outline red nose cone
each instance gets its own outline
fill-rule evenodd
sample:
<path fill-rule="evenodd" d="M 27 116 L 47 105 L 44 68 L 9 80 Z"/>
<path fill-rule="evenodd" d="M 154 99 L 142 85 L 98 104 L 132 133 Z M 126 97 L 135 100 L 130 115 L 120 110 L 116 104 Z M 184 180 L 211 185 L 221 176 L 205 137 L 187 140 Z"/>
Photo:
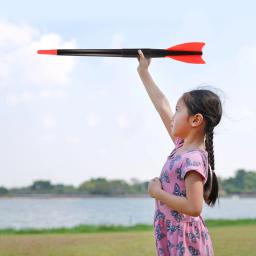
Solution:
<path fill-rule="evenodd" d="M 53 50 L 38 50 L 37 53 L 40 54 L 46 54 L 53 55 L 57 55 L 57 50 L 55 49 Z"/>

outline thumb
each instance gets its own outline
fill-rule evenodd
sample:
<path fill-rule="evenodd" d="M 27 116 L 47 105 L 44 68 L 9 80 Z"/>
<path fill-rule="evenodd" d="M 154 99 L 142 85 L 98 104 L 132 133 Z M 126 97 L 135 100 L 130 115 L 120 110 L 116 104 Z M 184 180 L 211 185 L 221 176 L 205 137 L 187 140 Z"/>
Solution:
<path fill-rule="evenodd" d="M 143 52 L 140 50 L 138 50 L 139 55 L 144 56 Z"/>

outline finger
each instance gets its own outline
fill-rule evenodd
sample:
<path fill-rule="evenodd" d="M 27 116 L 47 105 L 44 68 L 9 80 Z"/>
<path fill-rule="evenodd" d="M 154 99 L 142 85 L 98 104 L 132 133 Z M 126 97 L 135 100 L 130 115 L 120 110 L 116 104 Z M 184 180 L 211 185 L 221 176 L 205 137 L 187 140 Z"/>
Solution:
<path fill-rule="evenodd" d="M 144 58 L 144 55 L 142 51 L 140 50 L 138 50 L 139 56 L 143 58 Z"/>

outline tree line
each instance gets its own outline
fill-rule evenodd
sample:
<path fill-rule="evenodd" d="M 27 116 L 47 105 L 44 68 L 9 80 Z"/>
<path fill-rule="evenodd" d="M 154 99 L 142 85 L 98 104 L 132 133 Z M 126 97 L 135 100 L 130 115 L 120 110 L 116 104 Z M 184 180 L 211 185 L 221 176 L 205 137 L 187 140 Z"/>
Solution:
<path fill-rule="evenodd" d="M 40 180 L 34 181 L 32 185 L 25 187 L 8 189 L 0 185 L 0 196 L 16 196 L 40 194 L 58 195 L 87 196 L 126 196 L 143 195 L 147 195 L 148 181 L 142 182 L 134 178 L 129 183 L 121 179 L 109 180 L 100 176 L 99 178 L 93 178 L 89 180 L 83 182 L 78 186 L 58 184 L 51 184 L 51 182 L 47 180 Z M 244 169 L 240 169 L 235 172 L 234 177 L 225 178 L 218 178 L 219 182 L 219 188 L 221 196 L 232 195 L 251 195 L 256 196 L 256 171 L 245 171 Z"/>

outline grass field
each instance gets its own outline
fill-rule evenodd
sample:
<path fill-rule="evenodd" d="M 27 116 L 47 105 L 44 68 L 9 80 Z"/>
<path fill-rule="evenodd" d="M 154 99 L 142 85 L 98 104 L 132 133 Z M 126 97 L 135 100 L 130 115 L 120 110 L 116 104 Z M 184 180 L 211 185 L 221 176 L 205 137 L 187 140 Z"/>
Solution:
<path fill-rule="evenodd" d="M 138 226 L 128 228 L 116 227 L 107 227 L 81 226 L 71 229 L 32 230 L 15 231 L 11 230 L 0 230 L 0 256 L 68 256 L 106 256 L 119 255 L 128 256 L 155 255 L 154 239 L 152 226 L 148 225 L 136 225 Z M 213 241 L 215 254 L 217 256 L 231 256 L 235 255 L 242 256 L 256 256 L 256 220 L 253 221 L 247 220 L 239 221 L 207 221 L 208 228 Z"/>

